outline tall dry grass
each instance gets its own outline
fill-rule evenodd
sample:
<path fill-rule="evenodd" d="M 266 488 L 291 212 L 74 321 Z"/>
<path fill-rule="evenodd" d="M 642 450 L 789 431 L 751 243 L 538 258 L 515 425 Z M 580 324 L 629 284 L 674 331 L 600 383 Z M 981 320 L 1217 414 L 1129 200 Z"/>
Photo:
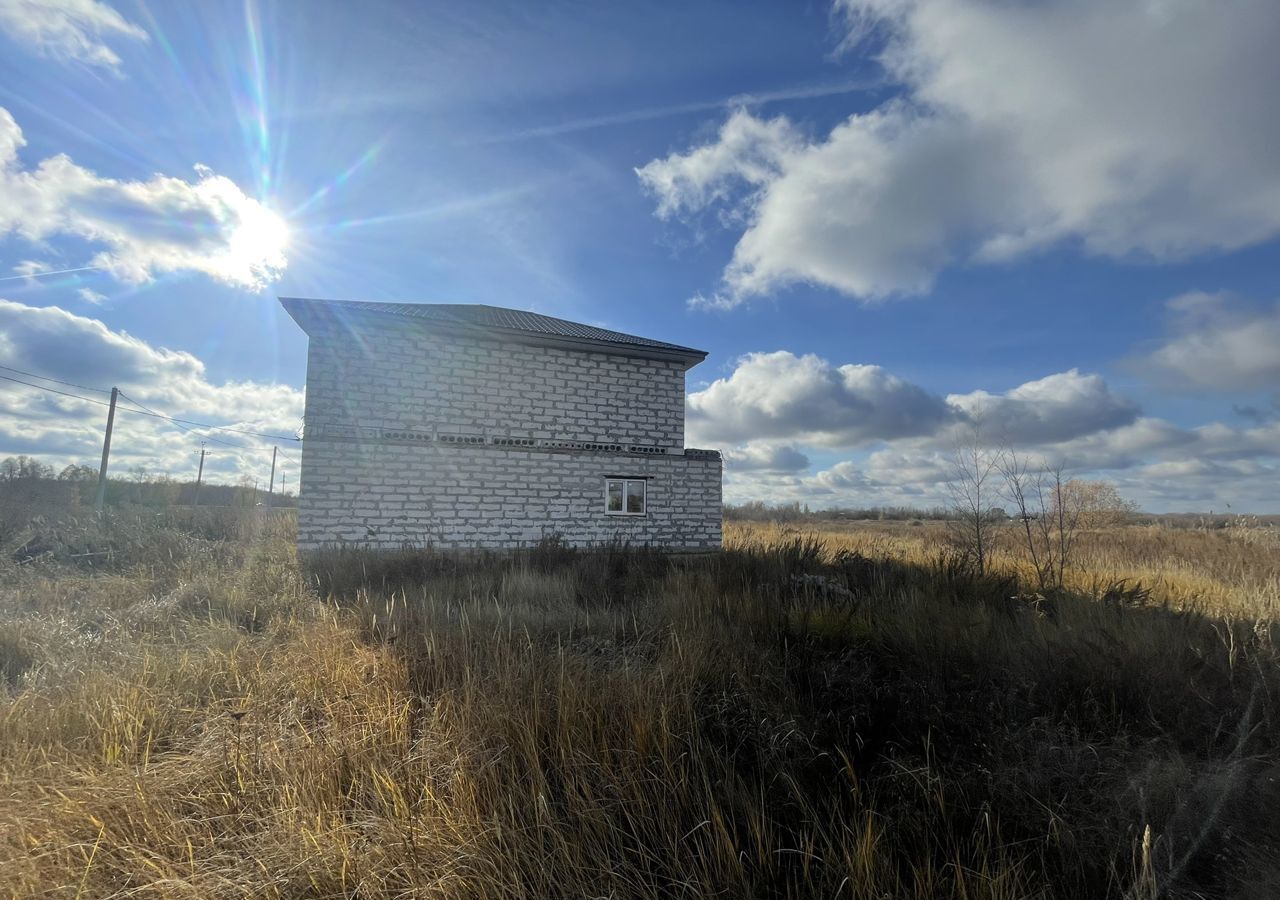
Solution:
<path fill-rule="evenodd" d="M 176 522 L 117 534 L 112 563 L 61 553 L 0 571 L 0 888 L 14 897 L 1040 897 L 1273 896 L 1280 887 L 1280 785 L 1274 553 L 1262 542 L 1232 534 L 1167 536 L 1136 528 L 1089 538 L 1070 592 L 1032 596 L 1013 545 L 1001 550 L 995 574 L 980 578 L 956 560 L 927 526 L 792 533 L 760 525 L 730 527 L 724 554 L 693 560 L 616 547 L 581 553 L 551 543 L 515 557 L 333 552 L 297 562 L 287 518 L 216 534 Z"/>
<path fill-rule="evenodd" d="M 1249 526 L 1245 524 L 1215 529 L 1175 528 L 1157 524 L 1119 526 L 1081 533 L 1066 574 L 1068 586 L 1078 593 L 1099 594 L 1117 583 L 1141 584 L 1156 601 L 1217 616 L 1280 619 L 1280 525 Z M 827 556 L 850 553 L 926 566 L 948 548 L 949 534 L 947 523 L 918 521 L 914 524 L 899 521 L 829 522 L 815 528 L 782 524 L 726 522 L 725 545 L 732 548 L 763 548 L 807 534 L 819 534 Z M 1016 527 L 994 530 L 993 568 L 1030 589 L 1036 582 Z"/>

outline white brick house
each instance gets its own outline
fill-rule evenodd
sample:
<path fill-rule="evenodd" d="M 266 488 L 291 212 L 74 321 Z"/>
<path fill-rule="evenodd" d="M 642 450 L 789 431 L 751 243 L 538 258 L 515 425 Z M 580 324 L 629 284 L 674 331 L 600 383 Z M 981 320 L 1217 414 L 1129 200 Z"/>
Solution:
<path fill-rule="evenodd" d="M 685 372 L 706 357 L 704 352 L 530 313 L 481 305 L 370 303 L 281 298 L 282 305 L 309 337 L 304 443 L 298 515 L 299 548 L 349 544 L 387 549 L 409 545 L 447 548 L 527 546 L 552 535 L 578 546 L 615 540 L 686 550 L 717 549 L 721 542 L 721 460 L 718 452 L 684 449 Z"/>

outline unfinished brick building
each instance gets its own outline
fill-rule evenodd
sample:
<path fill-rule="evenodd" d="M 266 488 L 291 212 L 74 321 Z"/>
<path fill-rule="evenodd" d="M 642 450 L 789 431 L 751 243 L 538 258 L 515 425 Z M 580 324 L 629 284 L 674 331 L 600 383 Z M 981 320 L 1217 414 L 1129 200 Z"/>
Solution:
<path fill-rule="evenodd" d="M 617 540 L 683 550 L 718 549 L 721 541 L 721 461 L 719 452 L 684 448 L 685 372 L 707 356 L 701 351 L 522 311 L 479 305 L 350 302 L 281 298 L 283 306 L 309 337 L 304 446 L 298 514 L 299 547 L 306 550 L 339 543 L 388 549 L 409 546 L 515 548 L 553 536 L 579 546 Z"/>

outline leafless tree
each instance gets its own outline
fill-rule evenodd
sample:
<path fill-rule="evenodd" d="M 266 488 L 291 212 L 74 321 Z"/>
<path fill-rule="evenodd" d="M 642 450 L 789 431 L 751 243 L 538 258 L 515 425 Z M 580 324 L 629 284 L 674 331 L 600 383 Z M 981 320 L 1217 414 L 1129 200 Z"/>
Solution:
<path fill-rule="evenodd" d="M 950 506 L 954 517 L 952 521 L 952 538 L 963 553 L 973 561 L 979 574 L 985 574 L 991 549 L 992 536 L 997 524 L 997 518 L 993 513 L 993 501 L 999 496 L 994 481 L 998 476 L 1003 452 L 984 443 L 980 427 L 976 425 L 958 437 L 952 452 L 950 476 L 946 484 L 950 497 Z"/>
<path fill-rule="evenodd" d="M 1003 457 L 1000 468 L 1004 479 L 1004 496 L 1013 504 L 1029 556 L 1035 569 L 1041 592 L 1061 587 L 1078 532 L 1081 516 L 1080 492 L 1072 490 L 1061 466 L 1052 466 L 1043 461 L 1035 468 L 1026 457 L 1021 457 L 1011 451 Z"/>
<path fill-rule="evenodd" d="M 1062 588 L 1080 532 L 1121 522 L 1137 508 L 1121 497 L 1113 484 L 1100 481 L 1084 481 L 1067 478 L 1063 467 L 1043 462 L 1034 467 L 1028 458 L 1009 450 L 1001 459 L 1000 472 L 1004 480 L 1003 496 L 1012 504 L 1022 537 L 1042 591 Z"/>
<path fill-rule="evenodd" d="M 23 479 L 47 479 L 53 477 L 53 469 L 33 458 L 25 455 L 20 455 L 16 457 L 8 457 L 0 462 L 0 480 L 9 481 Z"/>
<path fill-rule="evenodd" d="M 1052 575 L 1054 587 L 1063 588 L 1065 572 L 1077 538 L 1082 515 L 1081 494 L 1070 488 L 1071 481 L 1064 478 L 1064 471 L 1061 465 L 1046 467 L 1044 481 L 1047 485 L 1050 497 L 1047 520 L 1046 538 L 1052 540 L 1056 547 L 1053 557 L 1055 568 Z"/>
<path fill-rule="evenodd" d="M 1054 567 L 1048 556 L 1052 549 L 1044 534 L 1045 516 L 1043 469 L 1037 468 L 1033 469 L 1027 457 L 1010 450 L 1001 460 L 1000 470 L 1004 480 L 1003 496 L 1013 506 L 1013 514 L 1017 522 L 1042 591 L 1046 590 Z"/>
<path fill-rule="evenodd" d="M 97 468 L 87 465 L 68 464 L 58 475 L 57 480 L 62 481 L 85 482 L 93 482 L 97 480 L 98 474 Z"/>

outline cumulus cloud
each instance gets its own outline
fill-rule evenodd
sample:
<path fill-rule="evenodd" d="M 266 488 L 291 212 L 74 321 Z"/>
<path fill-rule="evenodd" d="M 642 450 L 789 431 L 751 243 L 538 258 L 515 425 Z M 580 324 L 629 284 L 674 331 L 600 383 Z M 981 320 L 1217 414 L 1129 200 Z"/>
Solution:
<path fill-rule="evenodd" d="M 950 477 L 953 467 L 951 461 L 945 453 L 935 450 L 885 448 L 870 454 L 865 463 L 866 477 L 873 483 L 882 487 L 902 486 L 917 490 L 923 486 L 940 485 Z"/>
<path fill-rule="evenodd" d="M 850 447 L 876 441 L 931 433 L 952 416 L 943 400 L 873 365 L 833 365 L 815 355 L 798 356 L 786 351 L 750 354 L 740 359 L 732 374 L 687 397 L 687 429 L 697 440 L 713 446 L 747 441 L 779 438 L 828 446 Z"/>
<path fill-rule="evenodd" d="M 1229 508 L 1244 511 L 1270 512 L 1280 505 L 1280 467 L 1275 460 L 1242 460 L 1228 461 L 1187 459 L 1157 462 L 1118 474 L 1113 480 L 1124 495 L 1138 499 L 1146 508 L 1180 510 L 1215 510 L 1221 512 Z"/>
<path fill-rule="evenodd" d="M 762 441 L 754 441 L 739 447 L 726 449 L 723 453 L 726 468 L 733 472 L 763 471 L 768 472 L 796 472 L 806 470 L 810 464 L 810 459 L 793 445 Z"/>
<path fill-rule="evenodd" d="M 190 353 L 157 347 L 96 320 L 53 307 L 35 307 L 0 299 L 0 365 L 92 388 L 118 386 L 129 399 L 165 414 L 240 429 L 289 436 L 301 423 L 303 392 L 290 386 L 249 381 L 212 382 L 202 361 Z M 5 415 L 0 418 L 0 456 L 29 452 L 62 464 L 91 462 L 100 451 L 105 411 L 102 406 L 0 380 Z M 195 429 L 193 434 L 163 421 L 123 411 L 132 404 L 124 400 L 116 425 L 120 437 L 113 441 L 113 457 L 124 467 L 139 464 L 153 470 L 184 473 L 202 434 L 234 446 L 216 445 L 212 472 L 256 471 L 271 456 L 259 450 L 267 441 L 247 436 Z M 5 371 L 1 374 L 105 401 L 104 395 Z"/>
<path fill-rule="evenodd" d="M 662 218 L 700 209 L 714 202 L 727 199 L 738 180 L 758 186 L 767 184 L 778 177 L 787 156 L 802 149 L 805 143 L 785 119 L 762 121 L 740 110 L 732 115 L 720 130 L 717 140 L 679 156 L 673 156 L 667 165 L 656 161 L 639 170 L 641 177 L 657 199 L 657 215 Z"/>
<path fill-rule="evenodd" d="M 1152 510 L 1224 509 L 1228 503 L 1237 510 L 1272 511 L 1280 505 L 1280 424 L 1241 430 L 1218 424 L 1186 429 L 1157 418 L 1141 418 L 1132 424 L 1028 451 L 1031 460 L 1065 468 L 1072 476 L 1111 479 L 1125 496 Z M 953 470 L 947 450 L 909 441 L 900 446 L 891 445 L 857 458 L 838 461 L 810 474 L 777 475 L 753 471 L 734 473 L 726 482 L 725 495 L 729 503 L 762 500 L 770 502 L 806 502 L 820 507 L 943 506 L 948 504 L 947 482 Z"/>
<path fill-rule="evenodd" d="M 1138 409 L 1132 402 L 1113 393 L 1103 378 L 1096 374 L 1083 375 L 1073 369 L 1022 384 L 1004 393 L 994 394 L 984 391 L 948 395 L 946 404 L 961 413 L 965 421 L 978 425 L 989 438 L 1000 443 L 1018 446 L 1054 443 L 1130 424 L 1137 419 Z"/>
<path fill-rule="evenodd" d="M 1174 298 L 1167 303 L 1173 319 L 1172 333 L 1166 342 L 1138 361 L 1140 368 L 1158 377 L 1170 379 L 1178 384 L 1223 391 L 1280 390 L 1280 304 L 1248 308 L 1226 295 L 1195 292 Z"/>
<path fill-rule="evenodd" d="M 841 506 L 861 508 L 895 506 L 926 507 L 945 503 L 946 494 L 944 484 L 949 470 L 944 455 L 915 451 L 904 453 L 891 450 L 881 450 L 859 459 L 839 461 L 814 473 L 776 475 L 766 472 L 732 473 L 726 482 L 725 497 L 728 502 L 737 503 L 759 500 L 774 503 L 802 502 L 821 507 Z"/>
<path fill-rule="evenodd" d="M 1248 246 L 1280 234 L 1280 119 L 1271 114 L 1271 85 L 1280 80 L 1280 10 L 1268 0 L 1230 0 L 1217 4 L 1115 0 L 1058 1 L 1012 5 L 994 0 L 841 0 L 855 41 L 871 33 L 884 38 L 879 60 L 902 93 L 876 110 L 851 116 L 824 137 L 809 138 L 785 118 L 763 119 L 744 109 L 734 112 L 714 139 L 636 170 L 664 217 L 720 206 L 743 230 L 711 305 L 730 306 L 795 282 L 819 283 L 864 298 L 927 291 L 940 268 L 956 263 L 1004 261 L 1066 241 L 1098 256 L 1167 259 Z"/>
<path fill-rule="evenodd" d="M 1267 481 L 1280 471 L 1280 418 L 1259 414 L 1244 428 L 1216 422 L 1190 427 L 1142 413 L 1136 403 L 1114 392 L 1102 376 L 1071 370 L 1025 382 L 1003 391 L 978 390 L 941 397 L 875 366 L 833 364 L 814 355 L 802 356 L 781 352 L 749 354 L 739 360 L 733 372 L 687 397 L 687 426 L 699 445 L 722 447 L 725 455 L 727 501 L 809 502 L 821 506 L 945 506 L 955 443 L 978 439 L 993 449 L 1008 448 L 1076 475 L 1111 478 L 1131 497 L 1155 509 L 1213 506 L 1263 510 L 1280 504 L 1280 480 Z M 1184 315 L 1216 314 L 1216 300 L 1186 297 L 1176 305 Z M 821 449 L 821 467 L 812 472 L 809 449 Z M 831 451 L 842 451 L 848 458 L 831 461 Z"/>
<path fill-rule="evenodd" d="M 0 238 L 12 232 L 36 244 L 54 236 L 73 237 L 103 248 L 88 262 L 127 282 L 140 283 L 167 272 L 196 271 L 233 286 L 257 291 L 279 278 L 287 264 L 284 252 L 287 234 L 283 221 L 262 203 L 246 195 L 229 179 L 198 165 L 194 182 L 159 174 L 146 181 L 124 181 L 103 177 L 82 167 L 63 154 L 46 159 L 30 170 L 23 167 L 17 155 L 26 142 L 18 125 L 8 111 L 0 107 Z"/>
<path fill-rule="evenodd" d="M 798 356 L 786 351 L 750 354 L 740 359 L 732 374 L 687 397 L 687 427 L 698 442 L 713 446 L 731 446 L 752 441 L 790 442 L 845 449 L 912 438 L 943 446 L 954 441 L 957 430 L 978 426 L 987 441 L 1014 446 L 1041 446 L 1131 424 L 1139 416 L 1136 404 L 1113 393 L 1102 376 L 1072 370 L 1031 381 L 999 393 L 981 391 L 940 397 L 877 366 L 853 364 L 835 365 L 815 355 Z"/>
<path fill-rule="evenodd" d="M 820 471 L 804 482 L 820 490 L 824 489 L 831 492 L 868 491 L 875 486 L 873 481 L 860 466 L 851 461 L 842 461 L 828 469 Z"/>
<path fill-rule="evenodd" d="M 1260 425 L 1271 421 L 1280 415 L 1280 391 L 1272 396 L 1269 409 L 1254 404 L 1232 404 L 1232 411 L 1240 417 Z"/>
<path fill-rule="evenodd" d="M 98 0 L 0 0 L 0 29 L 16 42 L 24 45 L 43 55 L 118 71 L 121 63 L 119 56 L 106 44 L 112 39 L 147 41 L 149 36 L 143 29 L 128 21 L 112 7 Z"/>
<path fill-rule="evenodd" d="M 1038 448 L 1041 455 L 1051 464 L 1075 470 L 1121 470 L 1135 467 L 1156 456 L 1171 454 L 1184 455 L 1195 452 L 1196 433 L 1157 417 L 1142 416 L 1129 424 L 1113 429 L 1080 436 L 1051 446 Z"/>

